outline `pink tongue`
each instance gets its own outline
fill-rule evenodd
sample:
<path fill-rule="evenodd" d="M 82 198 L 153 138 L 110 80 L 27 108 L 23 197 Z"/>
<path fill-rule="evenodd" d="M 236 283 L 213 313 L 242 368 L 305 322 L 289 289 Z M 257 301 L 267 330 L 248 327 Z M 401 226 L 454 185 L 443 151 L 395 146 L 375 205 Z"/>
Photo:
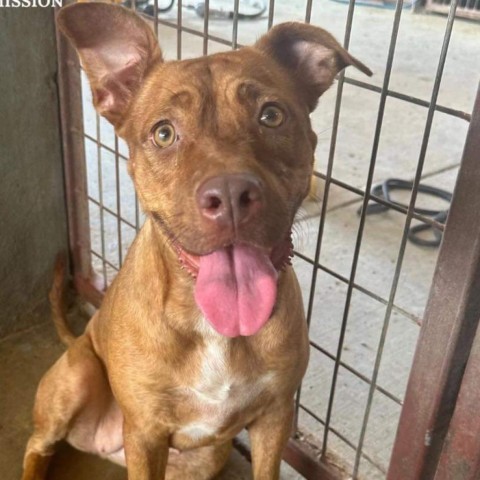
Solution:
<path fill-rule="evenodd" d="M 217 332 L 227 337 L 248 336 L 257 333 L 267 321 L 271 315 L 276 298 L 277 284 L 277 273 L 268 256 L 254 247 L 243 245 L 220 249 L 208 255 L 200 257 L 199 271 L 196 281 L 195 300 L 207 319 Z"/>

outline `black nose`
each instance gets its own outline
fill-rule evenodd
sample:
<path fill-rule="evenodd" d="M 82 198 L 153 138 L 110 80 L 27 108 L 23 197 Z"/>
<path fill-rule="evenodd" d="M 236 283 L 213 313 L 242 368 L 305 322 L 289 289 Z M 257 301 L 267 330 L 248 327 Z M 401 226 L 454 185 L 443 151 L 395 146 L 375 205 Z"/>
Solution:
<path fill-rule="evenodd" d="M 247 222 L 262 208 L 264 203 L 262 181 L 256 176 L 249 173 L 242 173 L 240 174 L 232 174 L 213 177 L 207 180 L 198 188 L 196 196 L 197 204 L 202 216 L 220 226 L 232 225 L 236 227 Z"/>

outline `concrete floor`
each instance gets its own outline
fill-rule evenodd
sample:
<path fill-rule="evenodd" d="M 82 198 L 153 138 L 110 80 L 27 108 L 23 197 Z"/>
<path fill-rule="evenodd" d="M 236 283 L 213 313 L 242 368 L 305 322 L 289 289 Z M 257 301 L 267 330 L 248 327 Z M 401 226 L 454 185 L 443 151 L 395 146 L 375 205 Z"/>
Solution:
<path fill-rule="evenodd" d="M 41 374 L 62 350 L 47 324 L 42 328 L 4 340 L 0 345 L 0 378 L 5 378 L 7 388 L 0 390 L 6 401 L 0 401 L 0 424 L 0 472 L 8 472 L 4 479 L 18 478 L 21 453 L 29 428 L 29 412 L 35 385 Z M 421 319 L 427 298 L 438 250 L 419 247 L 408 243 L 395 302 L 399 309 L 392 313 L 377 384 L 402 400 L 420 327 L 410 316 Z M 430 96 L 446 21 L 445 16 L 413 15 L 404 10 L 390 88 L 427 100 Z M 364 188 L 371 152 L 380 95 L 346 85 L 344 92 L 333 174 L 338 179 L 360 189 Z M 424 129 L 427 109 L 389 98 L 387 102 L 374 178 L 376 183 L 392 176 L 411 180 L 414 176 Z M 355 283 L 385 299 L 389 296 L 405 217 L 395 211 L 367 217 Z M 472 107 L 480 70 L 478 49 L 480 26 L 476 23 L 458 20 L 455 25 L 439 98 L 439 104 L 469 112 Z M 362 198 L 338 187 L 332 187 L 329 195 L 320 263 L 343 276 L 349 278 L 359 219 L 356 213 Z M 368 378 L 371 376 L 385 314 L 385 305 L 354 289 L 341 360 Z M 369 386 L 343 367 L 339 372 L 331 425 L 339 435 L 330 432 L 327 446 L 351 467 L 356 451 L 339 437 L 344 437 L 355 446 L 358 442 Z M 468 123 L 437 112 L 432 130 L 423 175 L 424 183 L 449 190 L 453 190 Z M 354 21 L 350 51 L 372 68 L 375 74 L 370 80 L 350 68 L 347 75 L 382 86 L 393 15 L 392 11 L 357 6 Z M 384 479 L 401 407 L 382 394 L 375 393 L 363 451 L 378 465 L 362 460 L 359 471 L 363 479 Z M 347 289 L 345 284 L 321 270 L 318 274 L 310 337 L 330 354 L 336 354 Z M 312 349 L 311 361 L 304 383 L 302 402 L 321 418 L 325 419 L 334 362 L 327 356 Z M 329 149 L 336 88 L 332 87 L 324 96 L 312 119 L 319 138 L 317 152 L 317 170 L 325 172 Z M 295 244 L 298 251 L 313 258 L 316 244 L 321 201 L 306 203 L 295 228 Z M 326 0 L 314 2 L 312 23 L 329 28 L 339 39 L 343 38 L 347 6 Z M 105 256 L 112 264 L 118 265 L 119 246 L 124 256 L 136 231 L 122 223 L 122 241 L 118 242 L 116 218 L 106 212 L 104 216 Z M 113 212 L 117 212 L 115 158 L 102 148 L 103 201 Z M 135 224 L 135 203 L 134 192 L 123 161 L 120 161 L 120 216 Z M 306 0 L 276 0 L 275 22 L 302 19 Z M 86 140 L 89 194 L 99 200 L 97 150 L 93 142 Z M 239 24 L 239 42 L 249 44 L 266 30 L 266 19 Z M 167 58 L 176 58 L 176 31 L 160 25 L 159 36 Z M 307 303 L 312 275 L 310 265 L 297 258 L 294 263 Z M 99 208 L 91 204 L 92 247 L 98 252 L 102 252 Z M 182 40 L 182 55 L 187 58 L 201 54 L 202 39 L 185 34 Z M 302 429 L 321 442 L 324 427 L 302 412 L 300 422 Z M 96 121 L 85 84 L 85 131 L 96 138 Z M 240 457 L 232 460 L 227 478 L 247 478 L 248 467 Z M 231 22 L 211 21 L 210 33 L 227 39 L 231 38 Z M 113 148 L 114 140 L 112 128 L 102 120 L 100 127 L 102 143 Z M 203 20 L 184 10 L 183 24 L 198 30 L 203 30 Z M 434 205 L 433 199 L 420 196 L 418 202 L 423 206 Z M 117 478 L 114 467 L 108 467 L 112 473 L 99 474 L 98 478 Z M 227 48 L 210 42 L 210 52 Z M 83 460 L 75 466 L 93 472 Z M 174 21 L 176 13 L 171 12 L 163 17 Z M 108 278 L 113 278 L 114 270 L 107 267 Z M 127 156 L 126 147 L 121 143 L 119 150 Z M 321 181 L 317 196 L 323 197 Z M 101 262 L 95 261 L 96 266 L 101 273 Z M 401 198 L 408 202 L 409 194 Z"/>

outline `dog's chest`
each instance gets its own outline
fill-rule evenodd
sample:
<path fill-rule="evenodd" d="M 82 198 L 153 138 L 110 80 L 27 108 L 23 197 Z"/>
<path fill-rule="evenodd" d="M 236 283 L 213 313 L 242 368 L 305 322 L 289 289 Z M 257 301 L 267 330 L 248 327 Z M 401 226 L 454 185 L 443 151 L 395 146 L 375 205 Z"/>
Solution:
<path fill-rule="evenodd" d="M 192 415 L 189 422 L 184 424 L 178 432 L 194 440 L 217 435 L 222 432 L 236 428 L 232 423 L 232 419 L 237 423 L 247 419 L 254 413 L 256 404 L 259 396 L 272 388 L 274 377 L 274 372 L 251 372 L 247 374 L 232 364 L 227 338 L 219 338 L 208 343 L 201 356 L 201 361 L 198 373 L 191 386 L 187 388 L 188 396 L 192 406 Z"/>

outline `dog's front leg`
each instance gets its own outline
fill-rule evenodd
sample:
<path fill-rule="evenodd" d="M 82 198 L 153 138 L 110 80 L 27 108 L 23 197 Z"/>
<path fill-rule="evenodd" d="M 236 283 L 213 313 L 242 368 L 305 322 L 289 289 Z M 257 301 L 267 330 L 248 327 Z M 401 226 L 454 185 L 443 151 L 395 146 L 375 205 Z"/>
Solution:
<path fill-rule="evenodd" d="M 145 427 L 140 426 L 131 422 L 124 421 L 124 446 L 125 450 L 127 471 L 129 480 L 164 480 L 167 465 L 169 449 L 169 437 L 167 432 L 160 428 L 151 428 L 150 424 Z"/>
<path fill-rule="evenodd" d="M 280 477 L 280 465 L 284 448 L 292 431 L 292 426 L 294 409 L 292 400 L 285 404 L 272 406 L 265 414 L 258 418 L 248 428 L 251 443 L 254 480 L 278 480 Z"/>

